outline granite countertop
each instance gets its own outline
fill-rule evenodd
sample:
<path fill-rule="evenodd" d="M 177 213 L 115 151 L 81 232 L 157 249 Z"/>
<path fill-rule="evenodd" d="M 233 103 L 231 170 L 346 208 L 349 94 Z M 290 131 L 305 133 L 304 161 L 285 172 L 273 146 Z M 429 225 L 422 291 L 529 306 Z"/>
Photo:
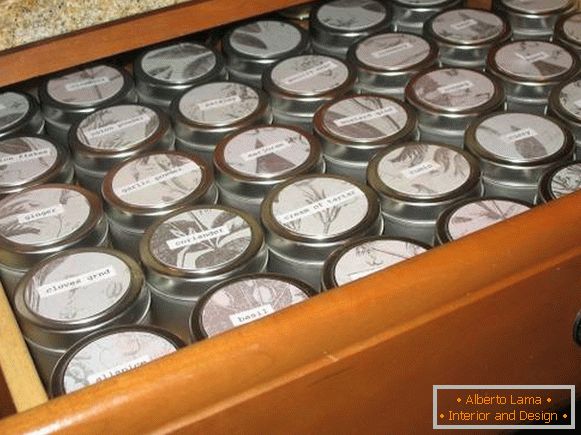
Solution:
<path fill-rule="evenodd" d="M 186 0 L 46 0 L 0 0 L 0 51 L 55 36 L 134 15 L 186 2 Z"/>

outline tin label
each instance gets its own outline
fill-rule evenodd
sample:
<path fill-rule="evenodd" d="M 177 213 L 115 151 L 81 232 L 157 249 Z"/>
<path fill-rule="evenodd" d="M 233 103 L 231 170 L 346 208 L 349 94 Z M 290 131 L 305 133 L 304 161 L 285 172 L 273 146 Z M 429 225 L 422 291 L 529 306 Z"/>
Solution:
<path fill-rule="evenodd" d="M 26 115 L 30 109 L 30 105 L 25 97 L 19 94 L 12 92 L 6 92 L 1 94 L 0 95 L 0 130 L 7 129 L 21 121 Z"/>
<path fill-rule="evenodd" d="M 406 50 L 413 48 L 413 44 L 409 42 L 404 42 L 394 46 L 375 51 L 370 54 L 376 59 L 380 59 L 400 52 Z"/>
<path fill-rule="evenodd" d="M 259 57 L 279 57 L 297 48 L 301 42 L 302 36 L 300 32 L 293 26 L 282 21 L 266 20 L 252 22 L 238 27 L 230 35 L 229 40 L 231 47 L 240 52 L 249 55 Z"/>
<path fill-rule="evenodd" d="M 505 25 L 501 18 L 492 13 L 483 10 L 467 9 L 453 9 L 438 15 L 433 21 L 431 26 L 431 30 L 442 39 L 456 44 L 473 43 L 482 43 L 490 41 L 500 36 L 504 29 Z"/>
<path fill-rule="evenodd" d="M 134 359 L 123 364 L 119 365 L 107 370 L 94 374 L 88 375 L 87 379 L 90 384 L 97 383 L 121 374 L 134 369 L 150 362 L 151 362 L 151 358 L 147 355 L 143 355 L 138 358 Z"/>
<path fill-rule="evenodd" d="M 581 190 L 581 163 L 573 163 L 556 172 L 551 179 L 550 184 L 550 189 L 555 199 L 580 190 Z"/>
<path fill-rule="evenodd" d="M 45 208 L 35 210 L 30 212 L 17 215 L 17 220 L 20 224 L 24 224 L 43 219 L 56 216 L 64 213 L 64 207 L 60 204 L 58 204 L 53 206 Z"/>
<path fill-rule="evenodd" d="M 383 69 L 391 71 L 406 70 L 426 61 L 430 53 L 430 46 L 426 40 L 419 36 L 409 34 L 397 33 L 384 33 L 369 37 L 357 44 L 355 53 L 357 58 L 364 64 L 383 70 Z"/>
<path fill-rule="evenodd" d="M 472 88 L 474 84 L 470 81 L 466 80 L 461 82 L 451 84 L 439 87 L 436 89 L 442 94 L 447 94 L 454 93 L 468 89 Z"/>
<path fill-rule="evenodd" d="M 330 57 L 321 55 L 303 55 L 289 58 L 277 64 L 271 72 L 271 78 L 274 84 L 291 93 L 301 95 L 307 94 L 310 96 L 330 91 L 344 85 L 349 77 L 349 71 L 346 65 L 342 61 L 334 59 Z"/>
<path fill-rule="evenodd" d="M 331 28 L 344 31 L 358 31 L 367 29 L 380 23 L 387 17 L 387 12 L 384 6 L 376 0 L 336 0 L 327 3 L 318 9 L 317 14 L 318 20 L 323 24 Z"/>
<path fill-rule="evenodd" d="M 164 171 L 163 171 L 158 174 L 139 180 L 135 182 L 116 189 L 116 193 L 120 196 L 125 196 L 152 186 L 157 185 L 196 171 L 200 171 L 199 166 L 192 162 L 177 167 Z"/>
<path fill-rule="evenodd" d="M 199 110 L 205 111 L 225 107 L 242 102 L 241 101 L 241 97 L 237 95 L 232 95 L 234 96 L 229 97 L 214 99 L 203 102 L 198 104 Z"/>
<path fill-rule="evenodd" d="M 537 132 L 535 131 L 531 128 L 526 128 L 507 134 L 503 135 L 502 138 L 503 140 L 508 142 L 513 143 L 520 140 L 532 137 L 537 136 Z"/>
<path fill-rule="evenodd" d="M 102 76 L 102 77 L 93 78 L 65 84 L 65 88 L 67 92 L 74 92 L 79 90 L 97 86 L 105 84 L 110 82 L 109 77 Z"/>
<path fill-rule="evenodd" d="M 53 168 L 58 158 L 58 154 L 57 150 L 52 143 L 42 138 L 30 137 L 13 137 L 0 142 L 0 186 L 13 186 L 22 185 L 30 182 L 45 174 Z"/>
<path fill-rule="evenodd" d="M 151 117 L 147 114 L 143 114 L 138 116 L 130 118 L 101 127 L 94 129 L 87 129 L 83 130 L 83 133 L 87 139 L 92 140 L 96 138 L 114 133 L 121 130 L 135 126 L 140 124 L 144 124 L 150 121 Z"/>
<path fill-rule="evenodd" d="M 581 80 L 577 80 L 568 84 L 562 88 L 559 94 L 559 103 L 568 114 L 572 115 L 576 120 L 581 120 Z"/>
<path fill-rule="evenodd" d="M 226 226 L 222 226 L 220 227 L 214 228 L 204 231 L 173 239 L 166 241 L 166 243 L 171 250 L 179 249 L 185 246 L 189 246 L 205 241 L 213 239 L 230 234 L 230 229 Z"/>
<path fill-rule="evenodd" d="M 343 118 L 334 120 L 335 125 L 339 127 L 356 124 L 362 122 L 364 122 L 378 118 L 388 115 L 393 115 L 398 111 L 392 106 L 388 106 L 383 108 Z"/>
<path fill-rule="evenodd" d="M 243 325 L 256 320 L 267 316 L 275 312 L 274 308 L 270 304 L 266 304 L 261 306 L 247 310 L 236 313 L 229 316 L 231 321 L 234 326 L 238 326 Z"/>
<path fill-rule="evenodd" d="M 525 61 L 530 62 L 535 62 L 540 60 L 544 60 L 550 57 L 549 56 L 548 54 L 542 51 L 535 53 L 526 55 L 526 54 L 519 53 L 515 53 L 516 56 Z"/>
<path fill-rule="evenodd" d="M 462 30 L 473 26 L 479 23 L 474 19 L 470 18 L 450 25 L 454 30 Z"/>
<path fill-rule="evenodd" d="M 577 43 L 581 43 L 581 13 L 576 13 L 568 18 L 563 24 L 563 30 L 566 36 Z"/>
<path fill-rule="evenodd" d="M 249 152 L 242 153 L 241 156 L 245 161 L 252 161 L 269 154 L 272 154 L 285 149 L 291 146 L 289 142 L 285 140 L 273 143 Z"/>
<path fill-rule="evenodd" d="M 524 78 L 531 78 L 537 80 L 553 79 L 560 76 L 568 73 L 574 64 L 572 56 L 562 46 L 548 42 L 540 41 L 527 40 L 523 41 L 519 41 L 504 45 L 495 53 L 494 60 L 500 70 L 509 74 Z"/>
<path fill-rule="evenodd" d="M 36 291 L 41 298 L 49 297 L 76 289 L 88 286 L 106 280 L 111 279 L 117 275 L 113 266 L 108 266 L 90 272 L 78 275 L 62 280 L 38 286 Z"/>
<path fill-rule="evenodd" d="M 0 143 L 0 165 L 10 165 L 14 164 L 38 159 L 49 156 L 53 153 L 53 150 L 49 148 L 40 149 L 23 153 L 2 157 L 2 148 Z"/>
<path fill-rule="evenodd" d="M 414 166 L 405 169 L 401 171 L 402 175 L 411 180 L 415 179 L 419 176 L 429 173 L 433 171 L 437 171 L 441 169 L 441 165 L 433 161 L 426 161 Z"/>
<path fill-rule="evenodd" d="M 312 78 L 312 77 L 334 69 L 338 67 L 337 63 L 329 60 L 321 64 L 285 78 L 282 82 L 286 85 L 290 85 Z"/>

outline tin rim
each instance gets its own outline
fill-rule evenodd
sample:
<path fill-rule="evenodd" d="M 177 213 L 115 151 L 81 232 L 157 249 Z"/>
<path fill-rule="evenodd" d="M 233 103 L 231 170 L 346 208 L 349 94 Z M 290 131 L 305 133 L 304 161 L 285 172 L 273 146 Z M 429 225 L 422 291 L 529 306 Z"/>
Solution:
<path fill-rule="evenodd" d="M 544 173 L 539 182 L 538 193 L 538 197 L 545 203 L 558 199 L 555 195 L 552 189 L 551 184 L 555 175 L 560 171 L 565 168 L 576 165 L 581 165 L 581 160 L 577 159 L 571 161 L 559 162 L 555 164 Z"/>
<path fill-rule="evenodd" d="M 563 107 L 560 100 L 560 96 L 563 89 L 567 86 L 576 82 L 581 82 L 581 78 L 578 77 L 564 82 L 559 83 L 553 87 L 549 96 L 548 102 L 548 106 L 551 112 L 554 112 L 555 115 L 563 120 L 576 126 L 581 126 L 581 117 L 576 117 Z"/>
<path fill-rule="evenodd" d="M 574 6 L 574 0 L 569 0 L 563 8 L 558 8 L 550 11 L 542 12 L 529 12 L 521 11 L 512 7 L 501 0 L 502 1 L 495 2 L 498 9 L 504 9 L 506 13 L 517 16 L 528 18 L 537 18 L 541 19 L 544 17 L 560 14 L 568 10 Z"/>
<path fill-rule="evenodd" d="M 564 26 L 567 21 L 574 16 L 577 15 L 581 16 L 581 11 L 576 11 L 560 16 L 555 25 L 554 32 L 555 41 L 560 42 L 559 39 L 561 39 L 565 42 L 576 48 L 581 50 L 581 42 L 572 38 L 570 38 L 568 34 L 564 31 Z"/>
<path fill-rule="evenodd" d="M 26 99 L 28 106 L 28 111 L 15 123 L 4 129 L 0 129 L 0 141 L 7 137 L 11 135 L 17 134 L 29 124 L 33 122 L 37 116 L 41 116 L 41 112 L 40 107 L 36 99 L 29 94 L 24 92 L 21 92 L 10 90 L 6 91 L 1 94 L 10 93 L 16 94 L 19 96 Z M 26 136 L 33 136 L 33 134 L 29 134 L 31 135 Z"/>

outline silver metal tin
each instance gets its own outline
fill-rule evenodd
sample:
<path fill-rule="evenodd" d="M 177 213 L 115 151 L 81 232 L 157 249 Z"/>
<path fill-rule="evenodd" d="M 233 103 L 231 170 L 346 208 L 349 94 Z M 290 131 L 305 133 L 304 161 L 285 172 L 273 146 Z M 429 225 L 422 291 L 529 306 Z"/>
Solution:
<path fill-rule="evenodd" d="M 576 145 L 576 154 L 577 158 L 581 158 L 581 79 L 576 79 L 560 83 L 553 88 L 549 97 L 548 114 L 564 122 L 572 133 L 575 139 Z"/>
<path fill-rule="evenodd" d="M 553 42 L 560 44 L 569 48 L 574 51 L 579 55 L 581 55 L 581 12 L 577 12 L 569 14 L 560 17 L 556 24 L 553 38 Z"/>
<path fill-rule="evenodd" d="M 137 102 L 137 96 L 133 81 L 129 73 L 123 69 L 108 65 L 99 64 L 49 77 L 41 83 L 38 90 L 42 111 L 46 121 L 46 127 L 47 133 L 61 144 L 67 144 L 69 130 L 72 125 L 91 113 L 103 107 L 124 102 Z"/>
<path fill-rule="evenodd" d="M 145 268 L 147 282 L 150 284 L 152 293 L 152 315 L 153 323 L 166 328 L 186 340 L 189 336 L 189 318 L 195 304 L 207 291 L 210 287 L 228 278 L 247 273 L 264 272 L 268 258 L 262 229 L 257 221 L 249 214 L 229 207 L 217 205 L 199 205 L 178 210 L 158 220 L 146 230 L 140 246 L 140 255 Z"/>
<path fill-rule="evenodd" d="M 154 150 L 171 150 L 174 146 L 175 138 L 169 117 L 157 107 L 138 104 L 122 104 L 103 108 L 91 114 L 76 124 L 71 128 L 69 141 L 72 153 L 75 170 L 79 184 L 96 192 L 101 192 L 102 181 L 107 171 L 117 164 L 137 155 Z"/>
<path fill-rule="evenodd" d="M 144 51 L 134 62 L 133 70 L 135 78 L 135 83 L 140 102 L 155 105 L 167 111 L 173 99 L 186 90 L 196 85 L 215 80 L 225 79 L 227 75 L 223 60 L 218 52 L 213 49 L 197 43 L 184 41 L 165 45 Z"/>
<path fill-rule="evenodd" d="M 421 141 L 428 141 L 441 142 L 463 148 L 464 142 L 464 132 L 470 121 L 483 114 L 494 112 L 503 108 L 505 97 L 502 87 L 496 80 L 478 71 L 461 68 L 439 68 L 423 72 L 413 77 L 406 87 L 405 95 L 406 101 L 417 110 Z"/>
<path fill-rule="evenodd" d="M 404 90 L 411 77 L 423 70 L 431 68 L 436 65 L 438 58 L 438 47 L 433 41 L 429 41 L 419 36 L 407 33 L 381 33 L 369 36 L 352 45 L 347 54 L 348 63 L 354 65 L 357 71 L 358 80 L 355 86 L 356 91 L 363 93 L 374 93 L 393 97 L 404 100 Z"/>
<path fill-rule="evenodd" d="M 228 70 L 233 78 L 244 83 L 257 87 L 261 86 L 262 74 L 266 67 L 280 59 L 305 53 L 310 47 L 308 33 L 300 27 L 288 22 L 273 20 L 258 20 L 237 26 L 229 31 L 222 40 L 222 45 Z"/>
<path fill-rule="evenodd" d="M 400 32 L 408 32 L 420 35 L 422 34 L 424 23 L 430 19 L 434 15 L 444 10 L 460 7 L 464 4 L 464 0 L 392 0 L 391 3 L 393 11 L 393 26 L 395 31 Z"/>
<path fill-rule="evenodd" d="M 532 0 L 528 1 L 516 0 L 496 0 L 493 2 L 493 10 L 501 15 L 507 17 L 511 25 L 514 35 L 514 39 L 536 39 L 549 40 L 553 34 L 553 30 L 556 22 L 561 15 L 572 10 L 577 6 L 575 0 Z"/>
<path fill-rule="evenodd" d="M 553 166 L 540 179 L 536 201 L 537 204 L 546 203 L 577 191 L 581 189 L 581 160 L 569 162 L 563 162 Z"/>
<path fill-rule="evenodd" d="M 548 96 L 552 87 L 573 77 L 579 70 L 580 61 L 577 55 L 570 50 L 557 44 L 541 41 L 526 40 L 526 41 L 511 42 L 491 48 L 488 55 L 486 70 L 501 81 L 505 90 L 508 110 L 530 112 L 543 114 L 546 108 Z"/>
<path fill-rule="evenodd" d="M 303 280 L 318 290 L 324 261 L 333 250 L 345 243 L 362 237 L 381 234 L 383 226 L 377 195 L 367 186 L 357 181 L 341 176 L 316 174 L 297 177 L 275 187 L 266 197 L 261 208 L 261 219 L 265 228 L 269 254 L 268 270 Z"/>
<path fill-rule="evenodd" d="M 431 18 L 424 27 L 424 34 L 427 39 L 433 40 L 439 45 L 439 59 L 442 65 L 480 69 L 484 69 L 488 52 L 491 47 L 508 41 L 512 35 L 510 26 L 506 20 L 491 12 L 477 9 L 464 8 L 448 10 L 440 13 Z"/>
<path fill-rule="evenodd" d="M 51 377 L 50 388 L 50 396 L 54 397 L 70 393 L 129 371 L 172 353 L 185 346 L 184 342 L 174 335 L 162 329 L 148 326 L 125 326 L 112 327 L 92 334 L 77 342 L 59 361 Z"/>
<path fill-rule="evenodd" d="M 266 94 L 262 91 L 240 83 L 222 81 L 200 85 L 188 91 L 172 103 L 171 114 L 176 134 L 176 149 L 186 152 L 193 152 L 198 154 L 211 164 L 213 159 L 213 154 L 216 144 L 229 134 L 241 128 L 271 122 L 272 116 Z"/>
<path fill-rule="evenodd" d="M 459 201 L 451 206 L 440 215 L 437 222 L 437 227 L 435 237 L 435 244 L 439 245 L 459 239 L 473 233 L 530 210 L 532 205 L 522 201 L 500 197 L 487 197 L 477 199 L 468 199 Z"/>
<path fill-rule="evenodd" d="M 427 243 L 432 243 L 437 216 L 451 204 L 459 199 L 477 197 L 482 193 L 480 178 L 480 170 L 474 157 L 464 151 L 451 146 L 421 142 L 410 142 L 380 151 L 370 162 L 367 173 L 369 185 L 379 193 L 385 224 L 384 234 L 388 236 L 407 237 Z"/>
<path fill-rule="evenodd" d="M 332 253 L 325 262 L 323 271 L 321 289 L 326 290 L 345 285 L 375 273 L 427 251 L 430 247 L 426 244 L 409 239 L 379 236 L 362 239 L 346 244 Z"/>
<path fill-rule="evenodd" d="M 290 126 L 267 126 L 249 127 L 231 135 L 217 146 L 214 158 L 216 180 L 220 193 L 220 203 L 246 211 L 259 219 L 261 204 L 266 194 L 276 185 L 298 175 L 324 172 L 325 168 L 320 144 L 314 137 L 300 129 Z"/>
<path fill-rule="evenodd" d="M 487 196 L 500 196 L 532 202 L 536 193 L 539 180 L 543 173 L 555 162 L 572 159 L 574 146 L 572 135 L 560 121 L 549 117 L 526 113 L 507 112 L 488 115 L 478 119 L 470 125 L 466 132 L 466 148 L 478 158 L 482 172 L 482 177 Z"/>
<path fill-rule="evenodd" d="M 146 322 L 150 304 L 150 295 L 141 270 L 136 262 L 125 254 L 111 249 L 95 248 L 85 248 L 65 251 L 42 261 L 29 271 L 20 282 L 14 294 L 14 309 L 22 330 L 43 380 L 48 383 L 51 371 L 59 357 L 78 340 L 87 335 L 108 326 Z"/>
<path fill-rule="evenodd" d="M 24 93 L 9 91 L 0 93 L 0 140 L 12 135 L 34 135 L 42 133 L 44 126 L 44 120 L 37 102 L 31 95 Z"/>
<path fill-rule="evenodd" d="M 310 30 L 312 38 L 312 45 L 315 52 L 344 59 L 350 46 L 361 38 L 377 32 L 390 30 L 391 11 L 386 3 L 375 0 L 333 0 L 319 4 L 312 8 L 310 18 Z"/>
<path fill-rule="evenodd" d="M 384 148 L 399 142 L 414 140 L 418 138 L 417 122 L 415 112 L 406 103 L 385 96 L 369 94 L 363 94 L 355 96 L 349 96 L 334 100 L 324 105 L 317 113 L 314 120 L 314 128 L 316 136 L 321 140 L 327 165 L 327 172 L 349 176 L 365 182 L 368 162 L 375 153 Z"/>
<path fill-rule="evenodd" d="M 279 61 L 267 70 L 263 76 L 263 87 L 269 95 L 275 122 L 284 123 L 289 123 L 310 131 L 312 127 L 312 119 L 317 109 L 324 103 L 351 91 L 356 79 L 356 75 L 352 67 L 338 59 L 322 55 L 300 55 Z"/>
<path fill-rule="evenodd" d="M 40 260 L 66 249 L 83 247 L 106 246 L 108 242 L 108 226 L 100 198 L 91 192 L 77 186 L 64 184 L 46 184 L 31 187 L 0 200 L 0 276 L 10 299 L 17 283 L 24 274 Z"/>
<path fill-rule="evenodd" d="M 106 212 L 108 217 L 112 242 L 114 246 L 135 258 L 139 258 L 139 244 L 145 230 L 156 219 L 184 206 L 198 204 L 213 204 L 217 202 L 218 190 L 214 184 L 212 170 L 205 161 L 196 156 L 173 151 L 149 153 L 135 157 L 117 166 L 106 174 L 104 179 L 102 193 Z"/>
<path fill-rule="evenodd" d="M 73 168 L 68 150 L 57 144 L 47 137 L 38 135 L 28 136 L 15 136 L 8 138 L 0 139 L 0 199 L 29 187 L 46 183 L 72 183 L 74 175 Z"/>
<path fill-rule="evenodd" d="M 240 326 L 254 321 L 306 300 L 316 294 L 312 288 L 303 282 L 286 276 L 267 273 L 260 273 L 233 278 L 212 287 L 196 305 L 190 319 L 190 332 L 192 341 L 201 340 L 215 336 Z"/>

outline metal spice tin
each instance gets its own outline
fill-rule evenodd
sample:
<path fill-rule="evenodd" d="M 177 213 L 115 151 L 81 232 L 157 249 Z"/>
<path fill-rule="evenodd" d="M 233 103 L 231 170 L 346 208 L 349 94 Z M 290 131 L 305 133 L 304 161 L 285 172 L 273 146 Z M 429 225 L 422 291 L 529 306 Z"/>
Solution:
<path fill-rule="evenodd" d="M 424 34 L 427 39 L 433 40 L 439 45 L 439 59 L 442 64 L 448 66 L 484 69 L 487 53 L 491 47 L 508 41 L 512 34 L 509 23 L 496 14 L 484 10 L 464 8 L 444 11 L 431 18 L 424 27 Z"/>
<path fill-rule="evenodd" d="M 0 140 L 12 135 L 33 135 L 40 134 L 44 128 L 44 120 L 37 102 L 30 94 L 11 91 L 0 93 Z"/>
<path fill-rule="evenodd" d="M 488 55 L 486 70 L 501 81 L 505 90 L 508 110 L 530 112 L 544 114 L 550 90 L 554 86 L 573 77 L 579 71 L 579 60 L 576 54 L 568 49 L 553 43 L 538 41 L 527 40 L 525 41 L 511 42 L 491 48 Z"/>
<path fill-rule="evenodd" d="M 405 87 L 411 78 L 420 71 L 431 68 L 436 65 L 438 58 L 438 47 L 433 41 L 429 41 L 419 36 L 407 33 L 381 33 L 369 36 L 352 45 L 347 54 L 347 61 L 356 68 L 358 79 L 355 85 L 356 92 L 365 93 L 374 93 L 393 97 L 403 100 Z"/>
<path fill-rule="evenodd" d="M 359 180 L 365 183 L 367 165 L 372 156 L 378 151 L 399 142 L 413 140 L 418 138 L 417 122 L 415 113 L 407 104 L 397 100 L 379 95 L 361 94 L 362 95 L 344 97 L 330 102 L 323 106 L 317 113 L 314 120 L 314 126 L 315 134 L 322 142 L 328 172 L 349 176 Z"/>
<path fill-rule="evenodd" d="M 29 187 L 46 183 L 72 183 L 74 175 L 72 163 L 67 149 L 58 145 L 47 137 L 36 135 L 32 136 L 16 136 L 0 140 L 0 199 L 10 194 L 19 192 Z"/>
<path fill-rule="evenodd" d="M 550 168 L 540 179 L 536 203 L 546 203 L 577 191 L 581 189 L 581 160 L 559 163 Z"/>
<path fill-rule="evenodd" d="M 561 122 L 549 117 L 527 113 L 508 112 L 488 115 L 477 120 L 469 126 L 466 132 L 466 148 L 478 158 L 482 171 L 483 182 L 487 196 L 500 196 L 532 202 L 535 196 L 539 180 L 543 173 L 556 162 L 564 160 L 571 160 L 573 155 L 573 138 L 571 134 Z"/>
<path fill-rule="evenodd" d="M 259 20 L 240 25 L 229 31 L 222 40 L 222 45 L 229 74 L 231 79 L 257 87 L 261 87 L 262 74 L 266 67 L 280 59 L 305 53 L 310 47 L 308 33 L 300 27 L 288 22 L 273 20 Z"/>
<path fill-rule="evenodd" d="M 265 245 L 263 232 L 258 222 L 249 214 L 229 207 L 217 205 L 199 205 L 178 210 L 158 220 L 146 230 L 140 246 L 140 255 L 145 268 L 146 278 L 151 287 L 152 295 L 152 315 L 153 323 L 166 328 L 186 340 L 189 336 L 189 318 L 195 304 L 207 291 L 210 287 L 228 278 L 246 273 L 264 272 L 266 266 L 268 255 Z"/>
<path fill-rule="evenodd" d="M 107 173 L 103 182 L 102 192 L 106 211 L 108 217 L 112 242 L 114 246 L 135 258 L 139 258 L 139 244 L 145 230 L 156 219 L 184 206 L 202 203 L 216 204 L 218 192 L 213 180 L 212 169 L 198 156 L 169 151 L 149 153 L 135 157 L 119 165 Z"/>
<path fill-rule="evenodd" d="M 408 237 L 428 244 L 432 242 L 437 218 L 439 214 L 455 201 L 464 198 L 478 197 L 482 192 L 480 180 L 480 170 L 474 157 L 464 151 L 451 146 L 421 142 L 410 142 L 380 151 L 370 162 L 367 173 L 369 185 L 379 193 L 385 224 L 384 234 L 388 236 Z"/>
<path fill-rule="evenodd" d="M 175 138 L 168 116 L 158 108 L 137 104 L 122 104 L 101 109 L 91 114 L 72 127 L 69 140 L 72 153 L 75 170 L 79 184 L 96 192 L 101 192 L 102 181 L 107 171 L 117 164 L 134 156 L 148 151 L 173 149 Z"/>
<path fill-rule="evenodd" d="M 272 117 L 267 96 L 264 92 L 241 83 L 225 82 L 210 83 L 198 86 L 188 91 L 172 103 L 171 114 L 176 134 L 176 149 L 186 152 L 193 152 L 204 158 L 207 162 L 212 163 L 214 149 L 217 143 L 229 134 L 241 128 L 271 122 Z"/>
<path fill-rule="evenodd" d="M 0 276 L 10 299 L 17 282 L 26 272 L 40 260 L 66 249 L 82 247 L 107 246 L 109 242 L 107 222 L 99 196 L 77 186 L 64 184 L 47 184 L 31 187 L 0 200 Z"/>
<path fill-rule="evenodd" d="M 430 19 L 434 15 L 444 10 L 460 7 L 464 4 L 464 0 L 392 0 L 391 3 L 393 11 L 393 26 L 395 31 L 400 32 L 408 32 L 420 35 L 423 29 L 424 23 Z"/>
<path fill-rule="evenodd" d="M 50 385 L 50 394 L 54 397 L 70 393 L 129 371 L 172 353 L 185 345 L 182 340 L 165 330 L 148 326 L 117 326 L 91 334 L 78 342 L 60 359 L 52 375 Z"/>
<path fill-rule="evenodd" d="M 108 326 L 147 322 L 150 303 L 150 294 L 144 283 L 143 273 L 136 262 L 125 254 L 111 249 L 95 248 L 86 248 L 65 251 L 42 261 L 29 271 L 20 282 L 15 292 L 14 299 L 15 312 L 22 330 L 43 380 L 48 383 L 51 371 L 58 359 L 79 339 L 93 332 Z"/>
<path fill-rule="evenodd" d="M 217 146 L 214 158 L 217 185 L 220 190 L 220 202 L 227 205 L 246 211 L 259 218 L 261 204 L 265 196 L 274 186 L 295 176 L 311 173 L 324 172 L 325 168 L 320 143 L 313 137 L 295 126 L 267 126 L 249 127 L 231 135 Z"/>
<path fill-rule="evenodd" d="M 433 141 L 463 147 L 464 143 L 464 132 L 469 122 L 481 115 L 502 109 L 505 100 L 503 89 L 496 80 L 480 72 L 462 68 L 441 68 L 426 71 L 418 74 L 408 83 L 405 93 L 406 101 L 417 110 L 421 141 Z"/>
<path fill-rule="evenodd" d="M 525 212 L 531 209 L 531 205 L 521 201 L 500 197 L 486 197 L 479 199 L 470 199 L 459 201 L 443 212 L 438 219 L 435 240 L 435 244 L 441 244 L 453 241 L 500 222 Z"/>
<path fill-rule="evenodd" d="M 260 273 L 233 278 L 212 287 L 196 305 L 190 320 L 190 329 L 192 342 L 215 336 L 237 327 L 254 321 L 304 301 L 316 293 L 313 289 L 301 281 L 281 275 L 265 273 Z"/>
<path fill-rule="evenodd" d="M 300 55 L 279 61 L 266 71 L 263 76 L 263 87 L 269 95 L 275 122 L 279 123 L 295 125 L 308 131 L 312 130 L 312 119 L 317 109 L 325 102 L 342 95 L 352 90 L 356 77 L 352 67 L 340 60 L 328 56 L 318 55 Z"/>
<path fill-rule="evenodd" d="M 135 77 L 135 83 L 140 102 L 155 105 L 167 111 L 172 100 L 184 91 L 194 86 L 207 82 L 226 78 L 226 70 L 220 54 L 215 50 L 194 42 L 179 42 L 161 46 L 144 51 L 134 62 L 133 70 Z"/>
<path fill-rule="evenodd" d="M 576 144 L 576 154 L 577 158 L 581 158 L 581 79 L 576 79 L 561 83 L 555 86 L 552 90 L 549 99 L 548 114 L 564 122 L 574 136 Z"/>
<path fill-rule="evenodd" d="M 391 19 L 391 12 L 386 3 L 374 0 L 334 0 L 319 4 L 312 8 L 310 18 L 310 28 L 313 49 L 317 53 L 333 56 L 344 59 L 351 44 L 364 37 L 377 32 L 389 30 Z"/>
<path fill-rule="evenodd" d="M 579 55 L 581 55 L 581 12 L 577 12 L 565 15 L 560 17 L 556 24 L 553 38 L 553 42 L 560 44 L 569 48 L 574 51 Z"/>
<path fill-rule="evenodd" d="M 353 241 L 334 251 L 325 262 L 322 278 L 321 289 L 326 290 L 345 285 L 387 268 L 391 266 L 425 252 L 429 249 L 428 245 L 410 239 L 381 236 L 376 236 Z"/>
<path fill-rule="evenodd" d="M 103 107 L 124 102 L 137 102 L 137 96 L 133 81 L 129 73 L 123 69 L 108 65 L 94 65 L 47 78 L 39 87 L 39 95 L 42 111 L 46 121 L 45 127 L 48 134 L 61 144 L 67 144 L 69 131 L 71 126 L 89 114 Z"/>
<path fill-rule="evenodd" d="M 268 270 L 303 280 L 318 290 L 324 261 L 333 250 L 345 243 L 362 237 L 381 234 L 383 226 L 377 195 L 367 186 L 355 180 L 340 176 L 315 174 L 297 177 L 275 187 L 266 197 L 261 208 L 261 218 L 266 231 L 266 237 L 269 250 L 269 259 Z"/>

